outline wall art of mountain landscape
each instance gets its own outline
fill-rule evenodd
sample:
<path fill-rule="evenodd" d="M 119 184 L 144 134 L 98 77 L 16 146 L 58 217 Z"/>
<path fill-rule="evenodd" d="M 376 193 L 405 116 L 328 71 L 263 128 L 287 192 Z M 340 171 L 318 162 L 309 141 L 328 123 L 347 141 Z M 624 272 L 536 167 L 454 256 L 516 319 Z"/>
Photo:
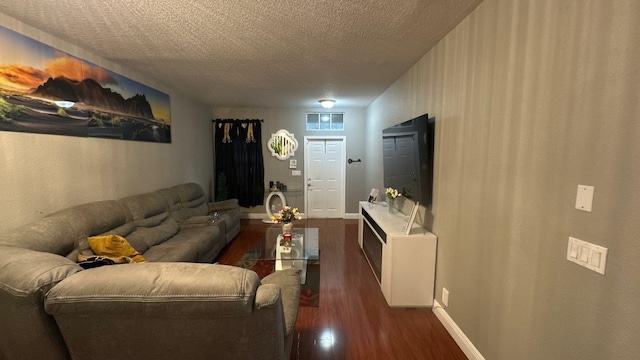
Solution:
<path fill-rule="evenodd" d="M 100 109 L 147 119 L 155 119 L 150 105 L 143 94 L 138 94 L 128 99 L 124 99 L 122 95 L 107 88 L 103 88 L 99 83 L 92 79 L 85 79 L 79 82 L 61 77 L 54 79 L 50 78 L 43 84 L 38 87 L 32 94 L 52 99 L 60 99 L 75 102 L 80 102 Z"/>
<path fill-rule="evenodd" d="M 0 26 L 0 47 L 24 48 L 29 51 L 0 52 L 0 131 L 10 131 L 88 137 L 94 137 L 166 143 L 171 143 L 171 125 L 169 99 L 168 95 L 98 66 L 72 56 Z M 70 107 L 59 106 L 58 100 L 73 103 Z M 29 58 L 13 55 L 29 53 Z"/>

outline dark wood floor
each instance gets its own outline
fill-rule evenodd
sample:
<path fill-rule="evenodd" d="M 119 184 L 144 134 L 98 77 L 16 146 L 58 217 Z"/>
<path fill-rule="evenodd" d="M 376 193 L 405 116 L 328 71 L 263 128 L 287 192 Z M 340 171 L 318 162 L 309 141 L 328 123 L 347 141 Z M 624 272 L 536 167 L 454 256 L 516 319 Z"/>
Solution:
<path fill-rule="evenodd" d="M 323 220 L 310 219 L 297 221 L 295 227 L 319 227 L 320 265 L 320 307 L 299 307 L 291 359 L 368 359 L 467 359 L 463 353 L 430 309 L 392 309 L 388 307 L 377 282 L 357 243 L 357 220 Z M 257 220 L 242 220 L 242 232 L 221 253 L 216 261 L 223 264 L 235 265 L 245 252 L 260 241 L 269 225 Z"/>

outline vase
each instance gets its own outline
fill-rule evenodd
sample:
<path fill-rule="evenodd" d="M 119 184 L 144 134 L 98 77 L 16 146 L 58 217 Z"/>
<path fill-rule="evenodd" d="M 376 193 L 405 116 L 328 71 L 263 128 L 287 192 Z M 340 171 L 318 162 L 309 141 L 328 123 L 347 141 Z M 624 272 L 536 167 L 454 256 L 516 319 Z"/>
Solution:
<path fill-rule="evenodd" d="M 391 213 L 393 212 L 394 205 L 395 199 L 388 199 L 388 212 Z"/>
<path fill-rule="evenodd" d="M 285 222 L 287 223 L 282 223 L 282 233 L 285 234 L 289 234 L 292 232 L 293 226 L 293 222 Z"/>

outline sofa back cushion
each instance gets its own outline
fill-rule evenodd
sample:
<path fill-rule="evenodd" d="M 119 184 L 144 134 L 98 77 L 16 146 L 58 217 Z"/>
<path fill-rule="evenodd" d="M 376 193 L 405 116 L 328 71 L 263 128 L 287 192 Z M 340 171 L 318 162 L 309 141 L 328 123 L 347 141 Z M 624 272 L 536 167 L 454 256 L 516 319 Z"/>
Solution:
<path fill-rule="evenodd" d="M 183 208 L 189 213 L 189 217 L 207 215 L 208 211 L 207 199 L 201 186 L 197 184 L 193 183 L 189 183 L 183 184 L 177 186 L 179 195 L 183 205 Z"/>
<path fill-rule="evenodd" d="M 170 211 L 172 216 L 176 221 L 183 222 L 193 217 L 200 216 L 204 216 L 208 215 L 208 210 L 207 199 L 201 185 L 194 183 L 184 183 L 170 188 L 160 190 L 157 192 L 163 195 L 163 196 L 169 204 Z"/>
<path fill-rule="evenodd" d="M 127 197 L 120 200 L 123 205 L 131 213 L 136 229 L 129 234 L 125 238 L 137 251 L 143 254 L 151 247 L 165 241 L 175 235 L 179 231 L 179 227 L 175 220 L 170 216 L 168 205 L 164 197 L 157 192 L 153 192 Z"/>
<path fill-rule="evenodd" d="M 0 244 L 66 256 L 76 262 L 78 253 L 89 248 L 87 241 L 87 237 L 109 233 L 115 233 L 122 236 L 128 235 L 134 228 L 131 217 L 124 207 L 118 202 L 114 200 L 108 200 L 82 204 L 53 213 L 36 222 L 29 224 L 9 233 L 0 235 Z"/>
<path fill-rule="evenodd" d="M 0 245 L 4 245 L 37 251 L 56 254 L 63 255 L 73 250 L 76 238 L 75 233 L 72 228 L 68 225 L 67 221 L 56 216 L 48 216 L 34 223 L 26 225 L 11 232 L 0 235 Z"/>
<path fill-rule="evenodd" d="M 183 205 L 176 187 L 169 188 L 163 189 L 156 191 L 164 197 L 168 205 L 169 211 L 172 217 L 178 222 L 183 222 L 188 218 L 186 213 L 183 210 Z"/>

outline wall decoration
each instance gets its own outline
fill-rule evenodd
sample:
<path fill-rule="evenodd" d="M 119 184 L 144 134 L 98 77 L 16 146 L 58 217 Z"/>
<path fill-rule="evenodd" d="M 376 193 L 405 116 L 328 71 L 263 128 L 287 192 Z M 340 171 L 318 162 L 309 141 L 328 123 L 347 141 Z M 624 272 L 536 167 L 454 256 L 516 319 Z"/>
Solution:
<path fill-rule="evenodd" d="M 275 132 L 277 133 L 272 134 L 270 139 L 268 140 L 267 145 L 272 155 L 273 156 L 280 160 L 285 160 L 294 155 L 295 151 L 297 150 L 298 144 L 297 140 L 294 138 L 294 134 L 289 133 L 287 130 L 282 129 Z"/>
<path fill-rule="evenodd" d="M 22 132 L 144 141 L 166 143 L 171 143 L 171 124 L 169 95 L 154 89 L 8 29 L 0 26 L 0 93 L 0 130 Z"/>

